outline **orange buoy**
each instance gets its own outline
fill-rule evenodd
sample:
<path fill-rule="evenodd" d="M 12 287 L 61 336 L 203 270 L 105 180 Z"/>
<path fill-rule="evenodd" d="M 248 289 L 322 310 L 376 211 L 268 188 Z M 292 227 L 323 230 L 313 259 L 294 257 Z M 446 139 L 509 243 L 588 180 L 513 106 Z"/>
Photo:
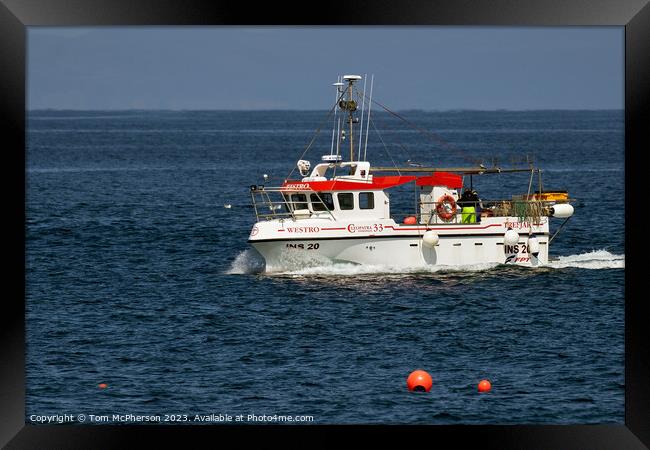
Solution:
<path fill-rule="evenodd" d="M 483 379 L 485 380 L 481 380 L 478 385 L 478 391 L 481 392 L 489 392 L 491 389 L 491 384 L 489 380 Z"/>
<path fill-rule="evenodd" d="M 407 386 L 410 392 L 411 391 L 429 392 L 432 386 L 432 379 L 430 375 L 425 371 L 421 370 L 415 370 L 408 376 L 407 381 Z"/>
<path fill-rule="evenodd" d="M 98 386 L 100 389 L 104 389 L 108 387 L 109 386 L 105 383 L 102 383 L 98 384 Z"/>
<path fill-rule="evenodd" d="M 405 217 L 403 223 L 407 225 L 413 225 L 417 223 L 417 218 L 414 216 L 407 216 L 409 217 Z"/>

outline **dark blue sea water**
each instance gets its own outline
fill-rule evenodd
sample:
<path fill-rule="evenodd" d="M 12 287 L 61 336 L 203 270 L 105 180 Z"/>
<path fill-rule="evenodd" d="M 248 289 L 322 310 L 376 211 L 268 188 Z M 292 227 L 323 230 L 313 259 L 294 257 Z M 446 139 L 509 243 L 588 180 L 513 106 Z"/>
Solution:
<path fill-rule="evenodd" d="M 324 117 L 325 112 L 101 112 L 44 111 L 29 113 L 27 164 L 27 422 L 34 422 L 32 415 L 69 414 L 101 415 L 126 414 L 186 414 L 192 424 L 195 415 L 249 415 L 311 415 L 315 424 L 383 423 L 423 424 L 624 423 L 624 120 L 622 111 L 438 112 L 406 111 L 402 114 L 420 128 L 435 131 L 438 137 L 426 136 L 385 113 L 373 116 L 385 145 L 372 133 L 367 154 L 373 165 L 403 164 L 407 159 L 437 166 L 466 165 L 475 160 L 507 166 L 531 157 L 542 169 L 546 189 L 566 189 L 575 200 L 575 216 L 553 242 L 550 253 L 560 258 L 545 268 L 529 269 L 503 266 L 446 271 L 408 271 L 336 265 L 274 275 L 259 273 L 259 262 L 245 241 L 254 222 L 247 186 L 261 182 L 265 172 L 276 183 L 287 176 Z M 525 175 L 473 177 L 483 199 L 494 199 L 526 192 L 529 178 Z M 429 393 L 408 393 L 405 378 L 414 369 L 428 370 L 435 382 Z M 314 162 L 330 149 L 331 129 L 327 125 L 306 157 Z M 492 381 L 492 392 L 480 395 L 475 387 L 483 377 Z M 412 192 L 401 193 L 407 207 L 412 204 Z"/>

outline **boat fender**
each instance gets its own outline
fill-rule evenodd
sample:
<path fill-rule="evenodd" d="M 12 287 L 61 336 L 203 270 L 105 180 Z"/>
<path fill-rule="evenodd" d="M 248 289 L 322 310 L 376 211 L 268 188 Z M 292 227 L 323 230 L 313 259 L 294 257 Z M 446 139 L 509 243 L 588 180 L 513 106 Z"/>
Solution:
<path fill-rule="evenodd" d="M 551 216 L 559 218 L 567 218 L 572 216 L 574 212 L 573 206 L 567 203 L 563 204 L 556 204 L 550 207 L 549 212 Z"/>
<path fill-rule="evenodd" d="M 431 248 L 435 247 L 438 244 L 439 240 L 439 236 L 433 231 L 429 230 L 424 233 L 422 238 L 424 246 Z"/>
<path fill-rule="evenodd" d="M 507 245 L 515 245 L 518 243 L 519 239 L 519 234 L 514 230 L 510 228 L 505 232 L 504 237 L 504 244 Z"/>
<path fill-rule="evenodd" d="M 540 249 L 539 241 L 537 239 L 534 235 L 530 235 L 528 239 L 528 245 L 530 254 L 531 254 L 536 257 L 539 253 Z"/>

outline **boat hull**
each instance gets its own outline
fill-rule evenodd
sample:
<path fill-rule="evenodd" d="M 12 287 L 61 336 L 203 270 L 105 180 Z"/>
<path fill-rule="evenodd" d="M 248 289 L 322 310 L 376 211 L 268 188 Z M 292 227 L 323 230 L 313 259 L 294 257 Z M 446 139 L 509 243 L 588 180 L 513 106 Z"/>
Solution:
<path fill-rule="evenodd" d="M 431 266 L 465 266 L 485 264 L 511 264 L 527 266 L 538 266 L 548 263 L 548 233 L 535 233 L 539 245 L 539 252 L 535 255 L 530 254 L 527 235 L 521 236 L 517 245 L 506 245 L 502 234 L 455 236 L 441 236 L 436 247 L 428 247 L 419 236 L 354 237 L 336 238 L 319 238 L 275 239 L 260 241 L 249 241 L 265 260 L 267 272 L 289 271 L 339 262 L 367 265 L 411 268 Z"/>

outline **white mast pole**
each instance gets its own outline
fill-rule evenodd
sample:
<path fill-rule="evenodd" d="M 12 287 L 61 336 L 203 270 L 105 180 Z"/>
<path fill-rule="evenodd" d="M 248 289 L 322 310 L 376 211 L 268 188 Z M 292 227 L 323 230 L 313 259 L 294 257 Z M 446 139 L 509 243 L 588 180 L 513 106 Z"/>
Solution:
<path fill-rule="evenodd" d="M 374 73 L 371 77 L 370 93 L 369 102 L 369 106 L 367 119 L 366 132 L 365 142 L 364 149 L 364 161 L 366 160 L 366 156 L 368 137 L 370 116 L 372 103 L 372 98 L 374 79 Z"/>
<path fill-rule="evenodd" d="M 363 130 L 363 124 L 364 114 L 365 104 L 366 82 L 367 74 L 364 74 L 364 83 L 362 99 L 362 113 L 360 121 L 359 134 L 359 153 L 358 160 L 361 160 L 361 154 Z"/>
<path fill-rule="evenodd" d="M 341 131 L 341 118 L 340 116 L 338 120 L 337 131 L 337 140 L 336 149 L 336 153 L 338 156 L 340 151 Z"/>
<path fill-rule="evenodd" d="M 332 135 L 332 141 L 331 146 L 330 155 L 332 155 L 334 150 L 334 142 L 336 131 L 337 117 L 337 111 L 338 107 L 336 106 L 335 105 L 334 116 Z M 340 81 L 340 76 L 341 75 L 337 76 L 337 84 L 335 84 L 335 102 L 337 101 L 339 93 L 339 88 L 338 84 Z"/>

